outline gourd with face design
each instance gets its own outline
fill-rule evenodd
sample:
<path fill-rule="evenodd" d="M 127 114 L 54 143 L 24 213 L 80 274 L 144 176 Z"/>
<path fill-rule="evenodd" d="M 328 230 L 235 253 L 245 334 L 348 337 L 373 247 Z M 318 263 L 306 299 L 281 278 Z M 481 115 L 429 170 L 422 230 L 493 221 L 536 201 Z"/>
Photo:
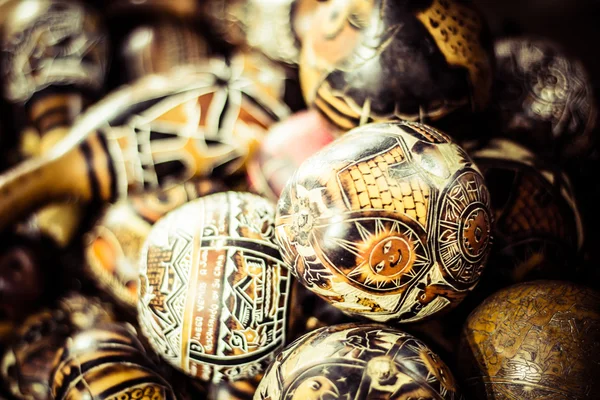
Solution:
<path fill-rule="evenodd" d="M 327 0 L 317 8 L 311 22 L 311 28 L 303 38 L 300 62 L 300 76 L 303 93 L 307 103 L 316 107 L 342 131 L 373 121 L 380 122 L 398 119 L 416 121 L 439 121 L 454 113 L 468 120 L 473 112 L 482 110 L 488 105 L 492 84 L 493 49 L 486 24 L 471 2 L 458 0 L 408 0 L 396 1 L 374 0 Z"/>
<path fill-rule="evenodd" d="M 303 400 L 373 399 L 384 400 L 441 399 L 462 399 L 455 381 L 445 364 L 436 357 L 436 362 L 430 362 L 435 356 L 424 343 L 406 333 L 380 325 L 370 324 L 345 324 L 322 328 L 311 332 L 298 339 L 283 351 L 267 371 L 254 396 L 254 400 L 282 400 L 286 399 Z"/>
<path fill-rule="evenodd" d="M 420 320 L 456 306 L 478 283 L 490 249 L 491 219 L 489 194 L 479 171 L 463 150 L 439 131 L 418 123 L 373 124 L 358 128 L 335 141 L 305 161 L 286 185 L 278 204 L 276 231 L 285 261 L 302 284 L 346 313 L 370 318 L 377 321 L 397 320 L 404 322 Z"/>

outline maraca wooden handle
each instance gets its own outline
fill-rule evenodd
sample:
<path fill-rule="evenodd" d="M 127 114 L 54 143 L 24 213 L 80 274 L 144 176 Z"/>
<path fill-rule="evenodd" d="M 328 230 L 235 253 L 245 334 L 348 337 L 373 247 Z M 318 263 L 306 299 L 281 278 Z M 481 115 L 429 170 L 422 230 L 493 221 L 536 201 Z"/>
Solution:
<path fill-rule="evenodd" d="M 102 201 L 111 201 L 114 195 L 114 173 L 106 149 L 105 141 L 99 134 L 92 134 L 89 138 L 76 147 L 62 154 L 51 153 L 38 158 L 27 161 L 0 177 L 0 231 L 44 205 L 58 201 L 64 201 L 70 199 L 88 201 L 95 199 Z"/>

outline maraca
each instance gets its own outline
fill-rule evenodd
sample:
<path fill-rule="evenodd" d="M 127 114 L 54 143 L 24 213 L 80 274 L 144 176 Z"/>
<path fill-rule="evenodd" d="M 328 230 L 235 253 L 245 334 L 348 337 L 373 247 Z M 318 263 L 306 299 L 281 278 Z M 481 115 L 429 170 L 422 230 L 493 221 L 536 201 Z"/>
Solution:
<path fill-rule="evenodd" d="M 68 136 L 47 153 L 36 159 L 23 163 L 0 177 L 0 229 L 42 205 L 66 199 L 85 201 L 110 202 L 131 193 L 152 189 L 165 188 L 193 177 L 213 174 L 228 175 L 240 170 L 264 134 L 269 125 L 288 114 L 288 108 L 272 97 L 263 93 L 258 86 L 241 75 L 242 69 L 229 68 L 220 60 L 214 58 L 204 71 L 196 69 L 184 73 L 175 71 L 171 75 L 147 77 L 130 86 L 121 88 L 87 111 L 72 128 Z"/>

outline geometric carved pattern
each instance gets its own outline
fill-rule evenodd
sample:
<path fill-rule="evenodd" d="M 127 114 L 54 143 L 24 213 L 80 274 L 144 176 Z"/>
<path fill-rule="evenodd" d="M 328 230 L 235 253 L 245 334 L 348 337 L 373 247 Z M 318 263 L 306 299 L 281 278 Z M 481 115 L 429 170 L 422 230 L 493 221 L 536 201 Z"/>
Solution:
<path fill-rule="evenodd" d="M 131 196 L 126 200 L 110 206 L 102 218 L 86 236 L 87 247 L 85 252 L 88 272 L 97 284 L 118 303 L 133 311 L 137 307 L 138 299 L 139 262 L 141 250 L 153 224 L 168 212 L 191 200 L 220 190 L 219 183 L 206 180 L 197 180 L 174 186 L 167 190 L 158 192 L 149 192 L 136 196 Z M 159 266 L 163 263 L 168 263 L 173 254 L 171 249 L 164 250 L 156 248 L 150 252 L 148 262 L 156 266 L 148 277 L 151 287 L 158 288 L 167 270 Z M 158 308 L 163 307 L 164 297 L 158 289 L 154 294 L 153 305 Z"/>
<path fill-rule="evenodd" d="M 485 258 L 491 235 L 490 199 L 482 177 L 477 171 L 467 171 L 460 174 L 447 188 L 442 197 L 438 229 L 439 241 L 439 256 L 445 272 L 454 283 L 461 285 L 471 285 L 479 279 L 485 264 Z"/>
<path fill-rule="evenodd" d="M 552 198 L 556 195 L 552 191 L 545 188 L 538 177 L 532 174 L 523 175 L 520 180 L 520 188 L 515 188 L 517 192 L 514 201 L 512 209 L 508 210 L 503 221 L 503 226 L 508 234 L 518 234 L 525 231 L 535 234 L 550 235 L 554 237 L 563 238 L 569 240 L 566 227 L 569 223 L 565 221 L 565 217 L 561 211 L 560 203 Z"/>
<path fill-rule="evenodd" d="M 406 161 L 401 147 L 397 146 L 382 154 L 378 155 L 372 159 L 354 164 L 339 173 L 339 180 L 345 185 L 348 198 L 352 209 L 383 209 L 405 213 L 425 226 L 426 222 L 429 196 L 429 188 L 426 183 L 416 177 L 400 182 L 389 175 L 388 168 Z"/>
<path fill-rule="evenodd" d="M 147 277 L 148 283 L 153 289 L 152 293 L 153 297 L 151 301 L 152 306 L 163 313 L 165 310 L 164 304 L 166 299 L 165 293 L 161 293 L 161 286 L 165 281 L 170 288 L 173 284 L 173 279 L 169 275 L 168 280 L 165 280 L 165 275 L 167 275 L 168 271 L 164 264 L 171 261 L 173 254 L 173 249 L 166 249 L 152 248 L 148 250 L 147 260 L 149 271 Z"/>
<path fill-rule="evenodd" d="M 274 211 L 272 204 L 257 196 L 246 193 L 227 192 L 204 197 L 184 205 L 157 222 L 148 237 L 142 263 L 139 311 L 139 321 L 143 331 L 155 350 L 174 366 L 193 376 L 205 381 L 236 380 L 255 376 L 262 371 L 285 341 L 285 326 L 290 279 L 274 241 L 273 221 Z"/>

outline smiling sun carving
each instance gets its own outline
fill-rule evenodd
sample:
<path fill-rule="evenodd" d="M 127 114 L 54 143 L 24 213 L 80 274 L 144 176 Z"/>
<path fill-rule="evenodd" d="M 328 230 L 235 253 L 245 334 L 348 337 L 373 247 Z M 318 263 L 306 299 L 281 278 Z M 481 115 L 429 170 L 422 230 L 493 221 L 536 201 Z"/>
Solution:
<path fill-rule="evenodd" d="M 418 276 L 421 269 L 428 261 L 426 256 L 423 252 L 422 244 L 416 234 L 397 223 L 390 223 L 386 221 L 376 220 L 374 232 L 367 229 L 364 225 L 357 222 L 357 229 L 361 234 L 362 240 L 357 243 L 356 250 L 356 267 L 349 271 L 347 275 L 350 279 L 360 282 L 364 285 L 377 290 L 399 290 L 410 281 Z"/>
<path fill-rule="evenodd" d="M 369 264 L 372 270 L 375 274 L 387 277 L 394 277 L 404 272 L 414 261 L 414 254 L 411 246 L 406 239 L 397 236 L 393 236 L 384 239 L 378 243 L 372 248 L 369 259 Z"/>

